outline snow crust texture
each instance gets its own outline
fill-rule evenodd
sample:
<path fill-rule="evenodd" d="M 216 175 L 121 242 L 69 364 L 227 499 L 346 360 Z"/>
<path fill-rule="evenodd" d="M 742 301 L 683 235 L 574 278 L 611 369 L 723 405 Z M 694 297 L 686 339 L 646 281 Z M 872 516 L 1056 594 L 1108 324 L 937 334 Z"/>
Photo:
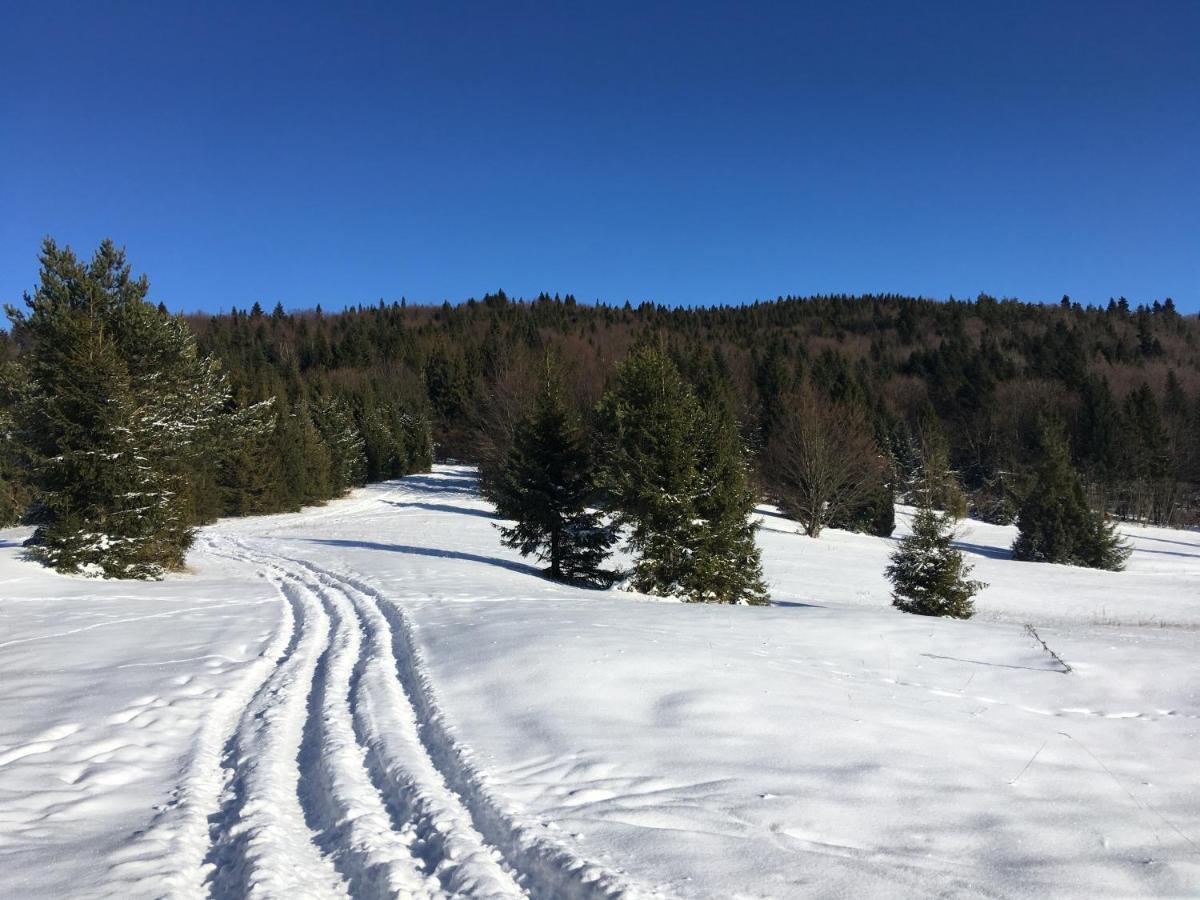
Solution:
<path fill-rule="evenodd" d="M 195 573 L 144 585 L 60 577 L 20 558 L 20 529 L 0 534 L 0 897 L 361 898 L 882 897 L 900 894 L 999 897 L 1195 896 L 1200 875 L 1200 534 L 1129 528 L 1136 550 L 1127 573 L 1100 573 L 1008 559 L 1013 530 L 966 522 L 960 542 L 988 586 L 972 622 L 922 619 L 892 611 L 882 571 L 894 542 L 833 531 L 813 542 L 765 507 L 759 537 L 777 605 L 764 609 L 695 606 L 552 584 L 500 543 L 492 512 L 476 495 L 470 470 L 443 466 L 433 474 L 364 489 L 319 510 L 221 523 L 206 529 L 189 559 Z"/>

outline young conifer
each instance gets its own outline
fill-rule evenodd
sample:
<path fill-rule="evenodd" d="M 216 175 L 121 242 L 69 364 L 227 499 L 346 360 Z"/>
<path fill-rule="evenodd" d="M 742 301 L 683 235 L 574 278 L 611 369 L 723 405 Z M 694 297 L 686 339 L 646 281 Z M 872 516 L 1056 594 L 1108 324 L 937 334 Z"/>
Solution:
<path fill-rule="evenodd" d="M 937 512 L 927 503 L 919 507 L 913 521 L 912 534 L 901 539 L 891 558 L 886 574 L 893 585 L 893 605 L 906 612 L 922 615 L 965 619 L 973 615 L 973 596 L 986 585 L 968 578 L 972 568 L 965 563 L 961 552 L 952 546 L 954 522 L 951 514 Z"/>
<path fill-rule="evenodd" d="M 1090 508 L 1080 479 L 1071 465 L 1066 438 L 1062 426 L 1051 421 L 1043 424 L 1041 443 L 1042 456 L 1034 480 L 1019 510 L 1017 518 L 1018 536 L 1012 548 L 1014 559 L 1060 563 L 1112 570 L 1122 570 L 1131 550 L 1103 514 Z"/>
<path fill-rule="evenodd" d="M 546 361 L 537 398 L 531 414 L 518 424 L 507 459 L 494 484 L 493 495 L 500 515 L 516 523 L 501 530 L 504 543 L 526 555 L 534 554 L 549 565 L 549 576 L 555 580 L 608 583 L 612 577 L 601 568 L 615 539 L 615 531 L 595 508 L 597 496 L 594 468 L 586 433 L 574 409 L 564 397 L 561 382 L 554 365 Z"/>

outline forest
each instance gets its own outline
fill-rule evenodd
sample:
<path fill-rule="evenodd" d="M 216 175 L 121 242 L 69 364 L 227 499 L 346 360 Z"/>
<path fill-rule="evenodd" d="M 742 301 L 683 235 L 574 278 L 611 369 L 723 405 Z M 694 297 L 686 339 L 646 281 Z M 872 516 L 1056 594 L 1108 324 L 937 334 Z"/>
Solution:
<path fill-rule="evenodd" d="M 88 355 L 90 395 L 61 404 L 63 352 L 83 304 L 95 320 L 99 295 L 112 315 L 106 334 L 126 335 L 125 358 L 149 351 L 184 366 L 173 375 L 181 386 L 207 379 L 224 425 L 174 442 L 156 437 L 155 452 L 171 460 L 159 490 L 169 496 L 180 528 L 222 516 L 267 513 L 322 502 L 354 486 L 428 468 L 434 458 L 478 463 L 484 488 L 495 500 L 521 424 L 533 414 L 551 360 L 557 393 L 582 431 L 581 443 L 603 445 L 613 432 L 612 394 L 623 363 L 648 348 L 680 379 L 678 402 L 646 415 L 668 417 L 690 407 L 695 443 L 739 447 L 733 456 L 755 497 L 773 499 L 814 538 L 828 525 L 889 534 L 894 500 L 926 494 L 937 508 L 1002 524 L 1013 521 L 1038 492 L 1039 477 L 1073 478 L 1086 505 L 1109 518 L 1187 527 L 1200 521 L 1200 319 L 1180 314 L 1171 299 L 1133 307 L 1122 297 L 1096 307 L 1070 301 L 1047 305 L 988 297 L 943 301 L 890 295 L 793 297 L 716 307 L 581 303 L 571 294 L 512 299 L 502 291 L 456 304 L 426 305 L 381 301 L 337 311 L 235 308 L 224 314 L 175 316 L 150 301 L 146 279 L 134 279 L 121 251 L 106 242 L 89 265 L 48 241 L 42 255 L 42 286 L 9 311 L 11 328 L 0 334 L 0 519 L 38 524 L 47 511 L 47 459 L 63 470 L 65 453 L 48 449 L 84 406 L 98 411 L 120 394 L 137 410 L 165 383 L 144 362 L 117 373 Z M 155 313 L 133 321 L 119 309 L 144 307 Z M 47 451 L 36 461 L 39 429 Z"/>
<path fill-rule="evenodd" d="M 745 441 L 763 473 L 773 436 L 807 419 L 826 431 L 870 433 L 854 452 L 879 458 L 883 479 L 901 492 L 920 468 L 922 433 L 943 444 L 972 514 L 997 523 L 1012 520 L 1042 454 L 1040 423 L 1050 415 L 1063 424 L 1073 461 L 1095 506 L 1117 517 L 1163 525 L 1192 526 L 1200 513 L 1200 319 L 1178 313 L 1171 299 L 1133 308 L 1121 297 L 1100 308 L 1070 302 L 1044 305 L 981 296 L 973 301 L 941 301 L 895 296 L 786 297 L 740 306 L 709 308 L 583 304 L 570 295 L 511 300 L 501 291 L 456 305 L 414 306 L 402 301 L 350 308 L 342 312 L 235 310 L 225 315 L 188 317 L 202 347 L 222 361 L 244 402 L 307 389 L 348 397 L 383 396 L 431 418 L 438 456 L 485 464 L 507 448 L 513 426 L 533 404 L 539 363 L 548 351 L 560 360 L 571 398 L 589 422 L 617 365 L 637 345 L 652 342 L 665 348 L 687 380 L 703 395 L 728 392 Z"/>

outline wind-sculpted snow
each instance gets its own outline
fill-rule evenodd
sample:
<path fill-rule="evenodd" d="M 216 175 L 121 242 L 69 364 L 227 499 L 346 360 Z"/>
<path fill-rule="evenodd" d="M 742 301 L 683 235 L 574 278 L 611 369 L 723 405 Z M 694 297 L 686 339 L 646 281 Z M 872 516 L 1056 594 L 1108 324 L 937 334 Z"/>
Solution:
<path fill-rule="evenodd" d="M 189 561 L 195 572 L 148 585 L 60 577 L 20 558 L 18 529 L 0 535 L 0 897 L 537 898 L 895 896 L 1187 896 L 1200 884 L 1200 782 L 1194 765 L 1200 714 L 1200 534 L 1129 528 L 1136 549 L 1127 573 L 1105 573 L 1010 561 L 1012 530 L 967 521 L 960 542 L 988 584 L 969 623 L 922 619 L 892 611 L 882 573 L 892 542 L 834 531 L 813 542 L 765 507 L 759 539 L 777 605 L 764 609 L 695 606 L 556 585 L 499 542 L 492 510 L 476 495 L 471 470 L 447 466 L 298 514 L 227 521 L 205 529 Z"/>

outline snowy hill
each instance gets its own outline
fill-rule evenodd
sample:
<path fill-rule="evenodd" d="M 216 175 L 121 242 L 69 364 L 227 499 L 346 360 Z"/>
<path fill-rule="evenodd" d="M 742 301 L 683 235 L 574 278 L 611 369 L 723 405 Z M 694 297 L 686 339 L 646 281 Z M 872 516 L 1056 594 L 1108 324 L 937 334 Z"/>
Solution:
<path fill-rule="evenodd" d="M 228 521 L 206 528 L 188 560 L 194 573 L 157 583 L 100 582 L 59 576 L 20 558 L 21 529 L 0 532 L 0 889 L 3 897 L 322 897 L 415 896 L 541 897 L 1064 896 L 1195 895 L 1200 874 L 1200 533 L 1128 528 L 1135 551 L 1125 573 L 1011 562 L 1012 529 L 964 522 L 960 542 L 987 587 L 972 621 L 929 620 L 892 611 L 883 569 L 893 541 L 833 531 L 814 542 L 765 507 L 759 538 L 776 605 L 769 608 L 687 606 L 615 591 L 587 591 L 552 584 L 501 543 L 467 468 L 439 467 L 433 474 L 358 490 L 350 498 L 298 514 Z M 1056 658 L 1023 626 L 1031 622 Z"/>

